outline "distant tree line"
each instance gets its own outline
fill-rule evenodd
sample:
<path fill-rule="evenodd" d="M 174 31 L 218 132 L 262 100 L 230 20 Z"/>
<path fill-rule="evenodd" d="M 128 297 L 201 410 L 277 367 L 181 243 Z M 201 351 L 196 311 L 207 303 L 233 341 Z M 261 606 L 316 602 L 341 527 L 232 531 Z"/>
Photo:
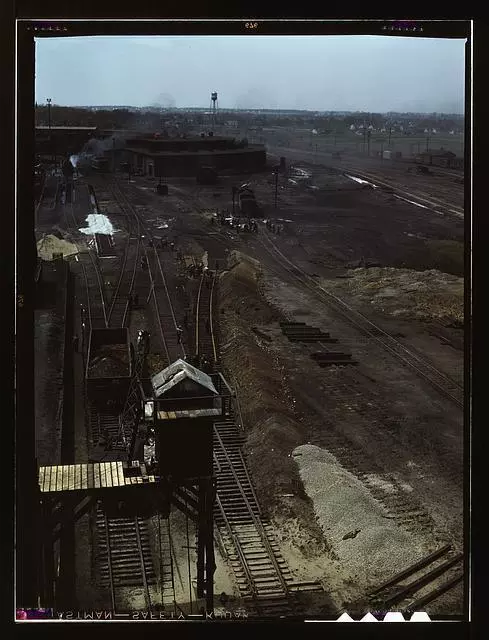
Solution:
<path fill-rule="evenodd" d="M 292 128 L 316 128 L 320 133 L 344 132 L 352 126 L 358 127 L 363 124 L 370 125 L 377 129 L 402 126 L 406 131 L 412 122 L 411 131 L 418 132 L 427 129 L 435 129 L 439 131 L 463 130 L 463 116 L 454 114 L 439 114 L 391 113 L 387 114 L 363 112 L 316 114 L 312 112 L 284 113 L 271 112 L 260 113 L 218 110 L 218 124 L 229 120 L 236 121 L 239 128 L 256 127 L 281 126 Z M 204 126 L 210 124 L 209 113 L 178 110 L 160 110 L 152 108 L 97 108 L 69 107 L 52 104 L 50 111 L 51 126 L 91 126 L 103 129 L 123 129 L 128 128 L 160 130 L 170 123 L 182 127 L 189 125 Z M 43 104 L 35 107 L 35 121 L 37 126 L 49 124 L 48 106 Z"/>

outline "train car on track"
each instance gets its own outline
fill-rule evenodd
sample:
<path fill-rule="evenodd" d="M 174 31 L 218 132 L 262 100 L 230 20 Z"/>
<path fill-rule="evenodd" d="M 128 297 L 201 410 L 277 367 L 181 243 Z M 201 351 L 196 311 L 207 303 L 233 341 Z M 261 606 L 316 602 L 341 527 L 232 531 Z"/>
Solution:
<path fill-rule="evenodd" d="M 96 233 L 95 232 L 94 237 L 97 254 L 100 258 L 110 258 L 118 256 L 115 251 L 113 239 L 111 235 Z"/>
<path fill-rule="evenodd" d="M 103 173 L 109 172 L 109 158 L 102 156 L 95 156 L 91 162 L 91 166 L 92 170 Z"/>
<path fill-rule="evenodd" d="M 256 201 L 254 193 L 251 189 L 246 188 L 238 192 L 238 204 L 241 215 L 250 218 L 259 218 L 261 215 L 261 211 Z"/>
<path fill-rule="evenodd" d="M 128 328 L 123 327 L 103 328 L 92 329 L 90 333 L 85 377 L 87 396 L 90 401 L 99 406 L 123 407 L 128 395 L 133 370 L 134 352 L 129 336 Z"/>

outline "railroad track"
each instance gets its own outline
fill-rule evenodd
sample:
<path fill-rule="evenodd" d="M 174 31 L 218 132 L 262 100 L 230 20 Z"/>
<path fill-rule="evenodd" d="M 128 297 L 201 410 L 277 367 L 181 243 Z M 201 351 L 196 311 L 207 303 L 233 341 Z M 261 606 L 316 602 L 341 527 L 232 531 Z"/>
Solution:
<path fill-rule="evenodd" d="M 197 293 L 195 311 L 195 353 L 197 356 L 204 357 L 211 363 L 213 368 L 217 366 L 218 356 L 215 328 L 213 320 L 215 303 L 214 299 L 216 287 L 216 277 L 215 272 L 204 271 L 201 276 Z"/>
<path fill-rule="evenodd" d="M 88 411 L 88 418 L 89 430 L 88 434 L 89 446 L 89 459 L 93 459 L 109 461 L 127 459 L 127 453 L 131 440 L 131 433 L 123 428 L 121 420 L 121 413 L 97 408 L 89 404 Z M 95 454 L 97 444 L 102 438 L 106 439 L 108 443 L 107 453 L 100 457 L 100 450 Z"/>
<path fill-rule="evenodd" d="M 261 234 L 260 242 L 270 255 L 291 275 L 331 309 L 357 328 L 364 335 L 376 342 L 403 364 L 411 369 L 419 376 L 431 384 L 434 388 L 460 408 L 463 408 L 463 388 L 451 379 L 372 322 L 362 314 L 355 310 L 333 294 L 327 291 L 315 282 L 315 280 L 289 260 L 278 248 L 265 231 Z"/>
<path fill-rule="evenodd" d="M 121 253 L 116 259 L 119 263 L 116 268 L 113 257 L 109 258 L 109 268 L 104 270 L 100 267 L 101 272 L 108 271 L 111 275 L 115 269 L 117 273 L 116 280 L 109 300 L 106 316 L 107 326 L 118 327 L 126 326 L 130 309 L 130 301 L 137 275 L 141 250 L 141 232 L 139 219 L 130 212 L 129 213 L 121 206 L 119 200 L 115 199 L 125 219 L 126 233 L 126 241 Z M 114 200 L 113 192 L 104 190 L 104 183 L 98 184 L 96 193 L 94 186 L 88 185 L 95 211 L 100 212 L 99 203 L 97 192 L 108 202 Z"/>
<path fill-rule="evenodd" d="M 431 603 L 460 583 L 464 579 L 463 566 L 463 554 L 453 550 L 450 543 L 403 570 L 379 586 L 369 594 L 372 606 L 385 610 L 390 610 L 394 607 L 405 612 L 411 612 L 423 610 L 427 604 Z"/>
<path fill-rule="evenodd" d="M 389 182 L 375 174 L 361 170 L 357 170 L 358 164 L 350 162 L 346 159 L 342 160 L 341 166 L 332 166 L 329 154 L 322 154 L 326 156 L 322 161 L 327 160 L 327 165 L 341 173 L 350 173 L 362 179 L 373 182 L 378 185 L 418 201 L 426 206 L 432 207 L 436 211 L 442 209 L 441 213 L 448 212 L 462 218 L 464 215 L 464 207 L 459 207 L 424 192 L 420 191 L 413 193 L 405 189 L 404 185 L 394 182 Z M 321 155 L 311 150 L 286 147 L 271 146 L 270 148 L 274 148 L 278 155 L 286 155 L 292 153 L 299 153 L 307 156 L 311 159 Z"/>
<path fill-rule="evenodd" d="M 109 186 L 120 207 L 128 215 L 132 215 L 138 222 L 138 227 L 143 233 L 144 239 L 141 243 L 141 247 L 147 262 L 150 282 L 150 289 L 148 299 L 152 297 L 154 306 L 157 325 L 159 329 L 160 337 L 168 364 L 172 363 L 179 357 L 187 357 L 183 342 L 179 342 L 177 330 L 178 324 L 170 294 L 166 276 L 158 253 L 157 240 L 151 230 L 147 227 L 121 187 L 118 181 L 114 179 Z M 162 290 L 164 291 L 164 304 L 156 293 Z"/>
<path fill-rule="evenodd" d="M 127 604 L 127 593 L 122 592 L 122 588 L 131 588 L 131 596 L 134 597 L 134 588 L 139 589 L 144 598 L 145 608 L 150 611 L 153 605 L 154 591 L 150 588 L 157 584 L 157 578 L 153 566 L 147 522 L 139 516 L 133 517 L 112 517 L 105 512 L 101 504 L 98 504 L 96 512 L 96 524 L 98 544 L 97 564 L 102 586 L 110 589 L 112 611 L 117 613 L 131 610 L 131 606 Z"/>
<path fill-rule="evenodd" d="M 72 241 L 77 247 L 78 252 L 76 258 L 81 267 L 86 293 L 87 317 L 89 324 L 89 328 L 107 328 L 107 306 L 105 290 L 102 273 L 90 247 L 89 243 L 82 248 L 77 240 L 80 224 L 76 217 L 74 207 L 75 193 L 77 201 L 87 196 L 87 206 L 89 193 L 86 185 L 77 184 L 76 190 L 73 184 L 68 186 L 65 192 L 63 208 L 65 223 L 72 236 Z"/>
<path fill-rule="evenodd" d="M 215 511 L 215 523 L 235 576 L 241 596 L 252 603 L 259 613 L 273 616 L 286 615 L 294 612 L 287 583 L 292 581 L 290 572 L 274 538 L 271 525 L 262 519 L 257 498 L 241 452 L 242 435 L 238 431 L 233 419 L 228 419 L 214 424 L 214 467 L 217 480 L 217 491 Z"/>

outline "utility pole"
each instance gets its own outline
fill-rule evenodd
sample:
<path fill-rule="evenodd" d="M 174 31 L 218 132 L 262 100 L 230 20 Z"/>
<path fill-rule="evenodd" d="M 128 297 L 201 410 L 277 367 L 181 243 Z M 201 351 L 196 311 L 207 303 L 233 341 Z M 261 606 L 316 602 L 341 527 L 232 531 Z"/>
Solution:
<path fill-rule="evenodd" d="M 380 144 L 381 146 L 380 156 L 381 158 L 381 163 L 383 160 L 383 146 L 384 144 L 383 139 Z"/>
<path fill-rule="evenodd" d="M 277 209 L 278 189 L 278 169 L 276 166 L 274 171 L 275 175 L 275 197 L 274 208 Z"/>
<path fill-rule="evenodd" d="M 53 148 L 51 130 L 51 98 L 47 98 L 48 114 L 48 123 L 49 139 L 49 143 L 51 154 L 51 161 L 53 161 Z"/>
<path fill-rule="evenodd" d="M 368 130 L 367 135 L 367 155 L 370 156 L 370 142 L 371 132 L 372 131 Z"/>
<path fill-rule="evenodd" d="M 390 124 L 389 128 L 389 132 L 388 143 L 390 149 L 391 141 L 391 135 L 392 131 L 392 127 Z"/>

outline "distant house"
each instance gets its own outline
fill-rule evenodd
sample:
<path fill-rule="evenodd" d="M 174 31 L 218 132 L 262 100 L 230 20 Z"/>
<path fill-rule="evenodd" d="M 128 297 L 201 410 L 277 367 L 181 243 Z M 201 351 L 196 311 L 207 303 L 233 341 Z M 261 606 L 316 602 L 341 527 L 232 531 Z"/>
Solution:
<path fill-rule="evenodd" d="M 443 149 L 437 150 L 428 150 L 416 155 L 415 160 L 417 163 L 444 167 L 455 167 L 458 163 L 455 161 L 459 160 L 453 152 Z"/>

